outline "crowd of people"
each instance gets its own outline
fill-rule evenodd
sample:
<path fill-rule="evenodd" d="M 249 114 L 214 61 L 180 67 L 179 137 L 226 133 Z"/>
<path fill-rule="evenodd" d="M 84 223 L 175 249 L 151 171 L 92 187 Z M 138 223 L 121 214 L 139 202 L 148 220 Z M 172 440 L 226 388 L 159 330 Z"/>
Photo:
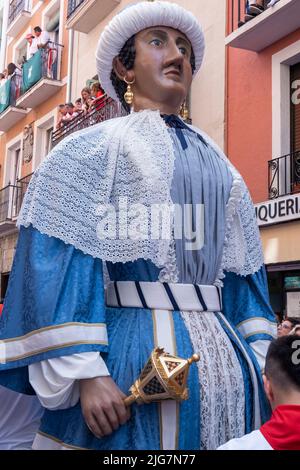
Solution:
<path fill-rule="evenodd" d="M 14 83 L 15 89 L 14 88 L 15 100 L 20 96 L 22 83 L 22 68 L 25 62 L 31 59 L 34 55 L 37 52 L 41 49 L 46 50 L 49 52 L 45 57 L 43 64 L 43 74 L 45 73 L 49 78 L 53 78 L 52 73 L 54 63 L 57 57 L 57 51 L 55 47 L 50 47 L 50 36 L 48 32 L 43 30 L 37 25 L 32 32 L 26 35 L 26 39 L 28 44 L 27 55 L 22 57 L 19 64 L 10 63 L 4 71 L 0 73 L 0 86 L 4 85 L 8 79 L 15 77 Z"/>
<path fill-rule="evenodd" d="M 104 104 L 103 98 L 105 97 L 105 93 L 98 81 L 92 84 L 91 87 L 84 87 L 81 92 L 81 97 L 75 100 L 75 105 L 71 102 L 59 105 L 58 110 L 59 115 L 58 116 L 57 129 L 61 129 L 72 121 L 80 115 L 86 116 L 96 109 L 96 110 L 100 109 Z"/>

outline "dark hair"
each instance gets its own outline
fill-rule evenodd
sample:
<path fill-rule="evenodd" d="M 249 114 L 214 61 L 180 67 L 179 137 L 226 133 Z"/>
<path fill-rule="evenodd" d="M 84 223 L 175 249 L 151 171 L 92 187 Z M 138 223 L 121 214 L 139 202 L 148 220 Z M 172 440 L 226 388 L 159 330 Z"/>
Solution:
<path fill-rule="evenodd" d="M 34 29 L 35 32 L 42 32 L 42 29 L 38 26 L 37 25 Z"/>
<path fill-rule="evenodd" d="M 299 325 L 300 323 L 300 318 L 292 317 L 287 317 L 282 321 L 289 321 L 291 324 L 293 329 L 296 325 Z"/>
<path fill-rule="evenodd" d="M 9 63 L 7 67 L 7 69 L 8 75 L 12 75 L 15 71 L 17 67 L 14 63 Z"/>
<path fill-rule="evenodd" d="M 129 39 L 127 40 L 123 47 L 118 56 L 121 62 L 128 71 L 133 68 L 136 56 L 135 43 L 135 34 Z M 127 85 L 123 80 L 119 79 L 114 70 L 112 69 L 110 77 L 114 88 L 118 97 L 124 108 L 128 112 L 130 112 L 130 106 L 125 102 L 124 95 L 126 93 Z M 195 56 L 192 48 L 191 61 L 191 65 L 193 74 L 196 68 L 195 61 Z"/>
<path fill-rule="evenodd" d="M 300 393 L 300 338 L 296 335 L 288 335 L 272 341 L 268 350 L 265 368 L 265 375 L 275 383 L 280 389 L 287 389 L 296 388 Z"/>
<path fill-rule="evenodd" d="M 91 86 L 91 90 L 95 89 L 96 90 L 98 91 L 96 92 L 101 91 L 103 94 L 104 92 L 104 91 L 102 87 L 101 86 L 99 81 L 94 82 Z"/>
<path fill-rule="evenodd" d="M 82 100 L 83 99 L 80 98 L 76 99 L 75 103 L 77 104 L 78 103 L 82 104 Z"/>
<path fill-rule="evenodd" d="M 72 102 L 68 102 L 70 103 L 66 103 L 65 106 L 72 107 L 74 108 L 74 106 Z"/>

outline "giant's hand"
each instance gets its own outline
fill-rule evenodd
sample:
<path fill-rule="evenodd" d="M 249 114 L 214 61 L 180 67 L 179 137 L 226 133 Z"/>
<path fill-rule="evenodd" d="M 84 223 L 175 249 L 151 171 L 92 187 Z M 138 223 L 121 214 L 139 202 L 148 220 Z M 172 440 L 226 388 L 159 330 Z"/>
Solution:
<path fill-rule="evenodd" d="M 126 396 L 119 389 L 111 377 L 99 377 L 97 378 L 80 380 L 80 396 L 82 411 L 87 425 L 93 434 L 98 438 L 106 436 L 117 430 L 121 425 L 125 424 L 130 417 L 130 413 L 129 408 L 126 408 L 123 401 Z"/>

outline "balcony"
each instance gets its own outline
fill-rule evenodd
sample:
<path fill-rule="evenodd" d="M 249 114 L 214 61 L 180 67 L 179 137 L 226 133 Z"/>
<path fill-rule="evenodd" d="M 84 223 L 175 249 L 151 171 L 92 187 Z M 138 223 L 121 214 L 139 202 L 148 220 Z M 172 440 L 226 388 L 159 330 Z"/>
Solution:
<path fill-rule="evenodd" d="M 100 23 L 108 14 L 112 12 L 115 7 L 119 4 L 121 0 L 68 0 L 67 28 L 76 30 L 84 33 L 88 33 Z"/>
<path fill-rule="evenodd" d="M 17 123 L 25 117 L 29 110 L 20 108 L 16 106 L 16 99 L 20 94 L 20 76 L 14 75 L 11 79 L 7 80 L 5 84 L 0 87 L 0 131 L 6 132 Z"/>
<path fill-rule="evenodd" d="M 276 198 L 293 194 L 300 192 L 300 150 L 293 153 L 276 159 L 268 161 L 268 179 L 269 199 L 276 199 Z"/>
<path fill-rule="evenodd" d="M 300 28 L 300 0 L 281 0 L 272 7 L 268 8 L 257 16 L 244 24 L 240 25 L 243 21 L 246 8 L 246 0 L 231 0 L 229 3 L 230 7 L 229 11 L 231 19 L 230 32 L 225 41 L 226 45 L 237 48 L 258 52 L 269 46 L 287 35 Z M 266 5 L 268 1 L 263 2 Z"/>
<path fill-rule="evenodd" d="M 49 42 L 45 49 L 41 49 L 30 59 L 23 65 L 22 76 L 22 82 L 21 95 L 16 102 L 17 106 L 24 108 L 35 108 L 46 101 L 60 90 L 63 85 L 62 81 L 59 79 L 60 73 L 60 69 L 62 46 L 55 43 Z"/>
<path fill-rule="evenodd" d="M 31 174 L 17 181 L 16 185 L 9 184 L 4 188 L 0 192 L 0 236 L 15 229 L 16 225 L 16 220 L 19 214 L 26 191 L 31 178 L 33 174 Z"/>
<path fill-rule="evenodd" d="M 71 121 L 66 125 L 59 129 L 54 132 L 52 136 L 52 146 L 56 145 L 67 136 L 79 130 L 92 126 L 96 124 L 116 117 L 120 117 L 127 114 L 123 107 L 118 103 L 106 96 L 105 96 L 97 101 L 92 111 L 85 115 L 83 113 L 78 116 Z"/>
<path fill-rule="evenodd" d="M 11 0 L 10 3 L 8 24 L 7 35 L 14 38 L 18 36 L 21 31 L 25 29 L 26 26 L 29 22 L 31 17 L 31 13 L 29 10 L 29 0 Z"/>

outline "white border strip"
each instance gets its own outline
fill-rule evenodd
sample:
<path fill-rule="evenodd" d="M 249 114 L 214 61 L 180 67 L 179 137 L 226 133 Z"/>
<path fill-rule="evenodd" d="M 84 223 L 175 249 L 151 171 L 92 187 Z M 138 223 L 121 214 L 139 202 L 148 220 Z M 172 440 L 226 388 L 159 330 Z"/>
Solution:
<path fill-rule="evenodd" d="M 176 450 L 177 442 L 177 403 L 173 400 L 167 400 L 160 403 L 161 417 L 161 430 L 162 450 Z M 165 352 L 174 355 L 176 354 L 174 341 L 173 320 L 171 312 L 163 310 L 153 310 L 155 336 L 157 343 L 155 346 L 165 348 Z"/>
<path fill-rule="evenodd" d="M 90 343 L 104 344 L 108 343 L 106 324 L 92 324 L 72 323 L 70 324 L 58 325 L 33 332 L 21 337 L 2 341 L 0 346 L 0 363 L 4 363 L 13 361 L 50 350 L 74 345 Z"/>
<path fill-rule="evenodd" d="M 67 451 L 74 450 L 88 450 L 86 449 L 74 446 L 69 446 L 66 444 L 52 437 L 40 432 L 39 431 L 36 435 L 32 445 L 32 449 L 35 450 L 69 450 Z"/>
<path fill-rule="evenodd" d="M 260 317 L 255 317 L 246 320 L 238 324 L 237 328 L 244 338 L 247 338 L 254 335 L 259 334 L 267 334 L 275 338 L 277 337 L 277 327 L 276 323 Z"/>

